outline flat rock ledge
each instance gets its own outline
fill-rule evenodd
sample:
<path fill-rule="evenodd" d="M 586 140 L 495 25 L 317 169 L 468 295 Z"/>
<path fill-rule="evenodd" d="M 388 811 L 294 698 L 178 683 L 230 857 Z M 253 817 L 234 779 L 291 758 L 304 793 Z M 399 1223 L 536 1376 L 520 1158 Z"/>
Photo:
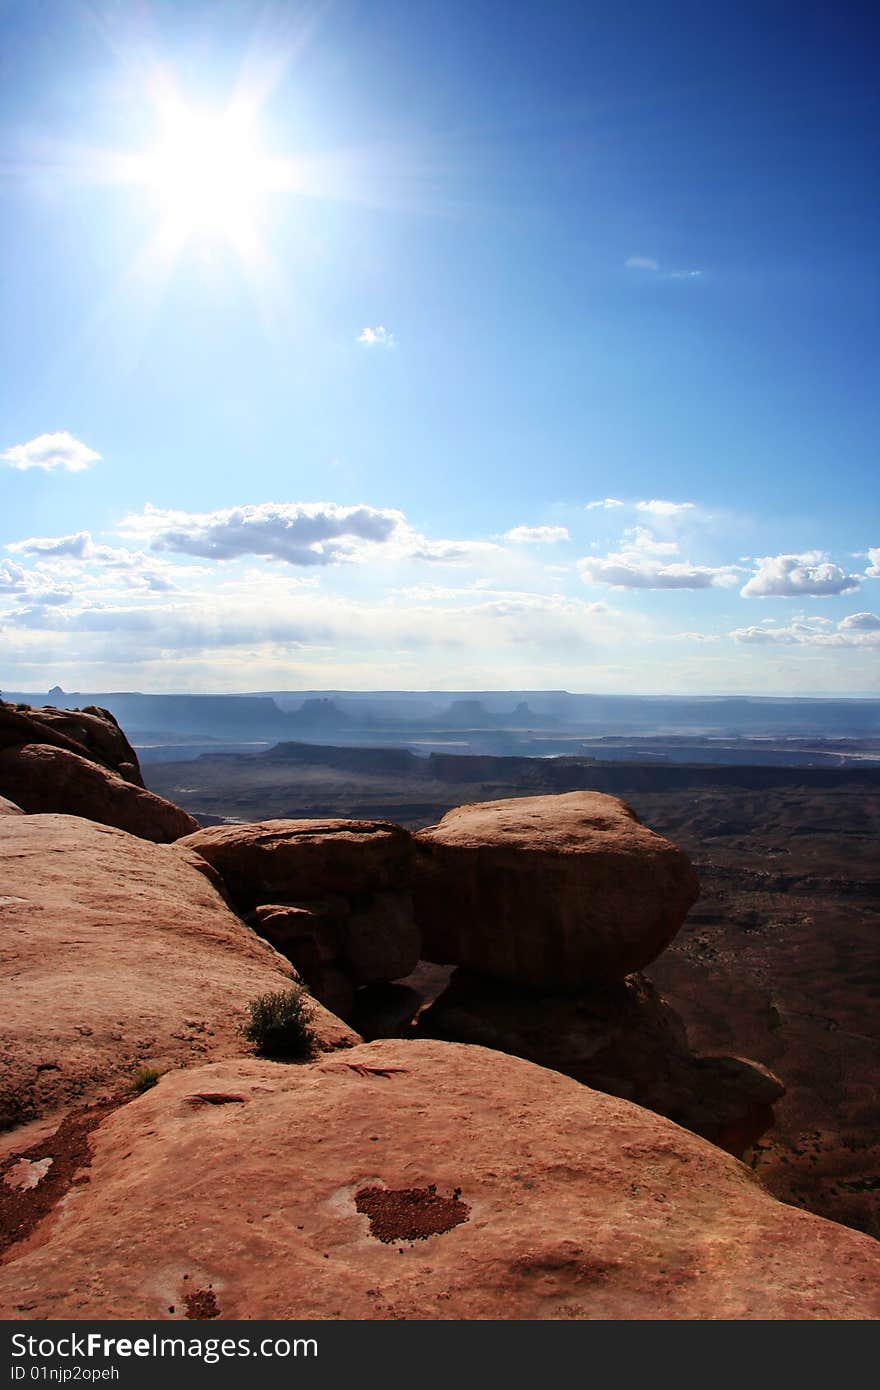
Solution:
<path fill-rule="evenodd" d="M 364 1044 L 296 1068 L 241 1058 L 165 1075 L 155 1088 L 104 1118 L 88 1137 L 90 1162 L 77 1184 L 0 1266 L 0 1316 L 37 1319 L 179 1319 L 208 1315 L 234 1319 L 484 1319 L 687 1320 L 868 1319 L 880 1316 L 880 1247 L 870 1238 L 773 1200 L 739 1162 L 667 1120 L 530 1063 L 476 1047 L 429 1041 Z M 40 1147 L 41 1162 L 52 1155 L 51 1142 Z"/>

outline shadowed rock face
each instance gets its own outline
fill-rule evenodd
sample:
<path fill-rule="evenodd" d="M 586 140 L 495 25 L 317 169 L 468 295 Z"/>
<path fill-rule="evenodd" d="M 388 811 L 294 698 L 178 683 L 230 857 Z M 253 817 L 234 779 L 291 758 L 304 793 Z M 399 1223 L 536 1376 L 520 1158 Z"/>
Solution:
<path fill-rule="evenodd" d="M 53 813 L 77 816 L 125 830 L 144 839 L 168 843 L 192 832 L 198 823 L 183 810 L 153 793 L 132 784 L 103 766 L 60 747 L 43 744 L 26 744 L 0 750 L 0 791 L 22 807 L 28 814 Z"/>
<path fill-rule="evenodd" d="M 239 1059 L 165 1076 L 153 1090 L 104 1118 L 88 1137 L 92 1164 L 61 1222 L 50 1213 L 30 1238 L 14 1246 L 0 1272 L 0 1313 L 10 1319 L 185 1318 L 195 1306 L 230 1319 L 867 1319 L 880 1315 L 880 1248 L 868 1238 L 778 1203 L 766 1194 L 737 1160 L 654 1114 L 526 1062 L 475 1047 L 425 1041 L 374 1043 L 295 1068 Z"/>
<path fill-rule="evenodd" d="M 248 913 L 247 921 L 293 963 L 317 999 L 346 1018 L 351 1016 L 357 988 L 408 975 L 419 959 L 421 939 L 414 920 L 410 889 L 411 839 L 408 833 L 390 822 L 279 820 L 248 825 L 208 827 L 180 842 L 203 857 L 221 874 L 238 909 Z"/>
<path fill-rule="evenodd" d="M 443 963 L 457 963 L 491 977 L 540 989 L 575 992 L 599 980 L 615 980 L 643 967 L 660 953 L 676 933 L 699 892 L 696 876 L 683 852 L 641 825 L 633 812 L 620 800 L 589 791 L 556 796 L 528 797 L 463 806 L 448 813 L 437 826 L 418 832 L 415 886 L 416 919 L 423 933 L 425 957 Z"/>
<path fill-rule="evenodd" d="M 24 813 L 20 807 L 5 797 L 0 796 L 0 816 L 4 816 L 23 815 Z"/>
<path fill-rule="evenodd" d="M 671 1119 L 738 1156 L 772 1124 L 772 1105 L 785 1091 L 778 1078 L 758 1064 L 731 1057 L 697 1057 L 689 1047 L 683 1022 L 647 981 L 638 975 L 574 995 L 550 994 L 497 982 L 457 969 L 447 990 L 419 1017 L 419 1031 L 423 1035 L 491 1047 L 558 1070 L 595 1089 L 633 1101 Z"/>
<path fill-rule="evenodd" d="M 211 869 L 196 855 L 173 846 L 161 846 L 76 816 L 30 815 L 4 818 L 0 842 L 0 949 L 6 982 L 0 1025 L 0 1129 L 127 1083 L 140 1066 L 182 1066 L 248 1051 L 240 1033 L 248 1002 L 261 994 L 289 988 L 295 974 L 288 963 L 232 915 L 214 883 Z M 317 1030 L 323 1046 L 339 1046 L 357 1039 L 339 1020 L 317 1008 Z"/>

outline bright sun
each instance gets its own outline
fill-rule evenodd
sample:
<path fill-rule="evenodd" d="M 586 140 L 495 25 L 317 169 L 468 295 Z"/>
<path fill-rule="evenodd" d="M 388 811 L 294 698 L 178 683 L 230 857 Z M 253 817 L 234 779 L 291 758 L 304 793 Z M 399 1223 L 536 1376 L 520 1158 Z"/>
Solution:
<path fill-rule="evenodd" d="M 262 147 L 252 112 L 233 106 L 221 113 L 196 112 L 175 101 L 166 103 L 160 111 L 160 139 L 140 158 L 140 179 L 157 198 L 163 216 L 165 238 L 178 242 L 195 235 L 226 239 L 243 251 L 254 242 L 266 193 L 292 186 L 288 162 L 269 157 Z"/>

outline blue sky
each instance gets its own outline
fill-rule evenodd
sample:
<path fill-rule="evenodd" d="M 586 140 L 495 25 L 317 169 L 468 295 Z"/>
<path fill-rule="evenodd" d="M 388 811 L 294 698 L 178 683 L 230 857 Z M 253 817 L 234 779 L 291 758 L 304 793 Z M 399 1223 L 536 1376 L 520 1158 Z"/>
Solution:
<path fill-rule="evenodd" d="M 878 345 L 876 18 L 862 5 L 591 3 L 396 0 L 276 5 L 242 0 L 0 0 L 0 163 L 3 369 L 0 396 L 0 684 L 7 688 L 214 690 L 273 688 L 559 688 L 632 692 L 877 693 L 880 641 L 880 510 L 877 485 Z"/>

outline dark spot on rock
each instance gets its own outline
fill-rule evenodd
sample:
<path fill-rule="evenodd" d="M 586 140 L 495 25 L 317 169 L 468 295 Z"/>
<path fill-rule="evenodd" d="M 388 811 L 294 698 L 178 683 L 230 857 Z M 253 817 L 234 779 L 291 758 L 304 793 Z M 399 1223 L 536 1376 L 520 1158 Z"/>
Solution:
<path fill-rule="evenodd" d="M 185 1295 L 186 1315 L 188 1319 L 199 1320 L 212 1319 L 220 1316 L 220 1310 L 213 1292 L 210 1286 L 205 1290 L 197 1289 Z"/>
<path fill-rule="evenodd" d="M 371 1234 L 385 1243 L 426 1239 L 432 1235 L 444 1233 L 467 1220 L 470 1214 L 470 1207 L 460 1199 L 460 1189 L 456 1189 L 450 1198 L 437 1195 L 436 1184 L 424 1188 L 388 1189 L 373 1186 L 361 1189 L 355 1196 L 356 1211 L 369 1216 Z"/>
<path fill-rule="evenodd" d="M 73 1111 L 67 1115 L 54 1134 L 25 1150 L 11 1153 L 0 1165 L 0 1255 L 30 1234 L 75 1182 L 87 1182 L 88 1178 L 78 1172 L 92 1163 L 88 1135 L 120 1101 L 109 1100 Z M 52 1162 L 44 1177 L 32 1188 L 13 1187 L 4 1180 L 4 1175 L 22 1159 L 33 1161 L 51 1157 Z"/>

